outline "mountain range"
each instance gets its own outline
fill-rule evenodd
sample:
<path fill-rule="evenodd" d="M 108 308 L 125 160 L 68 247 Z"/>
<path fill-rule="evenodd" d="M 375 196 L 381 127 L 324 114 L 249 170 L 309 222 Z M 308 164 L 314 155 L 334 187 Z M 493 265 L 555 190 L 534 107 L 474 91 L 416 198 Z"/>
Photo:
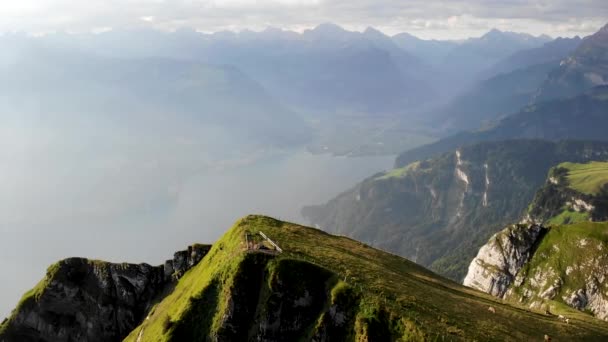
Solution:
<path fill-rule="evenodd" d="M 457 281 L 461 281 L 473 256 L 490 236 L 506 225 L 517 221 L 543 182 L 549 169 L 562 162 L 604 161 L 606 157 L 605 145 L 608 109 L 608 88 L 602 85 L 589 88 L 581 87 L 573 96 L 535 102 L 497 121 L 488 123 L 474 131 L 464 131 L 429 144 L 403 152 L 396 158 L 395 169 L 372 176 L 323 205 L 305 207 L 302 212 L 312 223 L 326 230 L 356 238 L 413 260 Z M 605 28 L 581 41 L 566 59 L 586 55 L 587 68 L 600 70 L 606 66 L 602 58 L 606 48 L 600 43 L 608 36 Z M 497 98 L 515 90 L 507 82 L 502 91 L 489 87 L 488 94 L 498 93 L 486 106 L 501 105 Z M 538 93 L 543 93 L 552 74 L 560 68 L 550 71 L 545 80 L 539 83 L 543 77 L 537 77 Z M 516 71 L 498 77 L 513 76 Z"/>
<path fill-rule="evenodd" d="M 392 169 L 374 174 L 325 203 L 304 207 L 301 213 L 316 229 L 256 214 L 242 218 L 212 245 L 195 243 L 158 266 L 69 258 L 51 264 L 41 282 L 25 293 L 9 317 L 0 323 L 0 341 L 263 341 L 549 340 L 604 341 L 608 336 L 607 286 L 608 206 L 608 25 L 586 38 L 557 39 L 496 30 L 464 41 L 425 41 L 403 32 L 391 37 L 373 28 L 355 33 L 328 22 L 300 33 L 275 29 L 205 34 L 190 30 L 171 32 L 115 30 L 99 34 L 52 34 L 36 38 L 11 33 L 0 37 L 7 52 L 0 55 L 2 101 L 0 112 L 12 122 L 22 120 L 68 126 L 94 140 L 105 136 L 98 131 L 117 133 L 125 147 L 147 134 L 163 132 L 144 141 L 177 140 L 178 149 L 211 145 L 224 155 L 230 146 L 244 154 L 267 149 L 296 149 L 306 145 L 314 152 L 353 155 L 401 150 Z"/>
<path fill-rule="evenodd" d="M 526 86 L 511 95 L 505 94 L 502 99 L 504 106 L 494 114 L 519 106 L 542 78 L 547 68 L 536 70 L 531 78 L 522 67 L 550 57 L 535 57 L 568 48 L 550 48 L 554 45 L 570 46 L 570 39 L 551 45 L 547 36 L 538 37 L 494 30 L 481 37 L 460 41 L 427 41 L 403 34 L 389 36 L 371 27 L 361 32 L 349 31 L 328 22 L 300 33 L 271 28 L 258 32 L 249 31 L 206 34 L 186 29 L 170 32 L 147 30 L 116 30 L 95 34 L 74 34 L 58 33 L 35 37 L 18 34 L 8 34 L 0 37 L 5 50 L 0 56 L 0 70 L 5 69 L 5 79 L 25 77 L 14 71 L 32 69 L 31 80 L 50 87 L 37 89 L 39 95 L 53 97 L 52 88 L 65 71 L 66 84 L 74 77 L 97 79 L 96 70 L 113 71 L 114 64 L 123 63 L 122 70 L 130 63 L 138 65 L 137 70 L 150 76 L 158 70 L 157 62 L 163 60 L 174 65 L 163 69 L 178 68 L 185 70 L 193 65 L 221 69 L 241 76 L 231 78 L 230 96 L 244 97 L 240 102 L 214 92 L 212 83 L 195 91 L 202 96 L 213 94 L 209 99 L 199 99 L 208 103 L 208 110 L 237 123 L 259 118 L 269 129 L 258 131 L 248 138 L 256 140 L 268 136 L 272 145 L 307 144 L 311 150 L 341 154 L 391 154 L 427 143 L 437 137 L 436 126 L 428 124 L 426 112 L 448 102 L 481 77 L 496 77 L 488 68 L 520 52 L 533 57 L 515 59 L 511 66 L 519 74 L 507 80 L 496 80 L 496 95 L 513 83 L 525 82 Z M 164 109 L 182 111 L 189 105 L 194 106 L 197 100 L 162 95 L 159 99 L 165 99 Z M 44 57 L 48 53 L 57 70 L 54 81 L 39 79 L 41 70 L 52 70 Z M 139 82 L 137 73 L 121 75 L 124 84 L 135 90 L 143 85 L 128 82 Z M 206 74 L 193 72 L 185 77 L 190 82 L 210 82 Z M 104 98 L 108 83 L 97 85 L 97 93 L 86 95 Z M 472 107 L 470 101 L 457 99 L 463 112 Z M 117 108 L 139 105 L 121 98 Z M 243 103 L 243 108 L 221 108 L 226 103 L 232 104 Z M 72 63 L 80 68 L 77 75 L 70 72 Z M 305 120 L 306 124 L 289 124 L 288 120 Z M 374 137 L 374 141 L 356 139 L 361 136 Z M 29 57 L 29 65 L 23 65 L 23 55 Z M 540 49 L 544 52 L 524 53 L 530 49 Z M 158 79 L 158 84 L 167 84 L 170 80 Z M 243 113 L 242 109 L 252 107 L 252 113 Z M 305 126 L 312 128 L 312 132 L 302 132 Z M 260 95 L 247 98 L 244 94 Z M 279 123 L 284 129 L 274 129 Z M 486 114 L 485 119 L 496 117 Z"/>

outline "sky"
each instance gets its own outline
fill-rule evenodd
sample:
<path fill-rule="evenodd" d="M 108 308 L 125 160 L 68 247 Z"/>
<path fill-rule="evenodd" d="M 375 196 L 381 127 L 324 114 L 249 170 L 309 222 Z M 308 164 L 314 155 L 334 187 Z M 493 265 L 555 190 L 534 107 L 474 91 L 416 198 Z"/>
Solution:
<path fill-rule="evenodd" d="M 547 34 L 554 37 L 559 36 L 589 35 L 608 23 L 608 0 L 457 0 L 441 1 L 419 0 L 86 0 L 3 0 L 0 5 L 0 32 L 23 31 L 34 34 L 42 34 L 50 32 L 99 32 L 115 29 L 150 27 L 165 30 L 174 30 L 187 27 L 206 32 L 229 30 L 237 31 L 245 29 L 260 30 L 270 26 L 299 31 L 327 22 L 333 22 L 351 30 L 363 30 L 370 25 L 388 34 L 407 32 L 426 39 L 459 39 L 481 35 L 494 27 L 504 31 L 526 32 L 536 35 Z"/>

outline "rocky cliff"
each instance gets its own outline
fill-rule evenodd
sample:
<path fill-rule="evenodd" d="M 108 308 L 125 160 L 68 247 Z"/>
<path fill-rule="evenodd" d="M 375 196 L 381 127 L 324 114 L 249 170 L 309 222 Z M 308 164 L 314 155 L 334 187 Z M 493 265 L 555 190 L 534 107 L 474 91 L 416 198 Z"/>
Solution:
<path fill-rule="evenodd" d="M 463 284 L 499 297 L 524 303 L 532 308 L 555 307 L 559 303 L 590 312 L 601 319 L 608 319 L 608 258 L 606 252 L 608 248 L 608 223 L 599 221 L 607 221 L 606 186 L 608 179 L 608 163 L 595 163 L 582 164 L 564 163 L 551 170 L 546 184 L 537 193 L 522 223 L 510 226 L 495 235 L 481 248 L 469 268 Z"/>
<path fill-rule="evenodd" d="M 488 243 L 481 247 L 477 255 L 469 267 L 468 272 L 463 282 L 464 285 L 486 292 L 498 297 L 503 298 L 506 292 L 515 279 L 521 269 L 530 258 L 534 252 L 535 247 L 540 238 L 546 233 L 546 229 L 538 225 L 517 224 L 509 227 L 493 236 Z"/>
<path fill-rule="evenodd" d="M 492 237 L 488 243 L 482 247 L 470 266 L 463 284 L 501 298 L 518 302 L 534 309 L 548 309 L 553 310 L 564 304 L 579 310 L 589 312 L 601 319 L 608 320 L 608 242 L 606 237 L 608 233 L 608 223 L 581 222 L 576 224 L 557 226 L 546 228 L 532 224 L 523 224 L 511 226 Z"/>
<path fill-rule="evenodd" d="M 211 248 L 207 245 L 192 245 L 187 250 L 176 252 L 173 259 L 169 260 L 162 266 L 152 266 L 145 264 L 117 264 L 80 258 L 71 258 L 63 260 L 49 267 L 46 276 L 36 287 L 25 294 L 11 316 L 0 327 L 0 342 L 23 341 L 49 342 L 54 341 L 117 341 L 123 338 L 142 321 L 153 304 L 160 300 L 181 275 L 200 261 Z"/>

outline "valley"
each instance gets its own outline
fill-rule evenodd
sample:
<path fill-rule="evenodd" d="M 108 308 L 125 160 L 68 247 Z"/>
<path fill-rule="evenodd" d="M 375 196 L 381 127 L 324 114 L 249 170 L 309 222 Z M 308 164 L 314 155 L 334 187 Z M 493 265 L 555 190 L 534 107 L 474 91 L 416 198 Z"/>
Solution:
<path fill-rule="evenodd" d="M 605 3 L 593 0 L 580 4 L 520 2 L 425 2 L 413 3 L 310 1 L 129 1 L 117 6 L 94 0 L 88 3 L 24 0 L 20 3 L 0 6 L 0 270 L 0 342 L 327 341 L 371 342 L 445 341 L 608 341 L 608 28 Z"/>

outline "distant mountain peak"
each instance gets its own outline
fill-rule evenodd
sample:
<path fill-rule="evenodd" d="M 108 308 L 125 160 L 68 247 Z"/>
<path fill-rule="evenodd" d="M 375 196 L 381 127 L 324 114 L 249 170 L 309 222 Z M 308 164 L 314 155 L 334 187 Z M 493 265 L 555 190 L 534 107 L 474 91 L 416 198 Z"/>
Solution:
<path fill-rule="evenodd" d="M 349 37 L 355 33 L 346 30 L 342 27 L 336 24 L 327 22 L 320 24 L 312 29 L 306 30 L 303 34 L 304 36 L 314 40 L 345 40 Z"/>
<path fill-rule="evenodd" d="M 378 34 L 385 35 L 382 32 L 374 28 L 375 27 L 368 26 L 363 33 L 366 34 Z"/>
<path fill-rule="evenodd" d="M 502 34 L 504 32 L 496 28 L 492 28 L 491 30 L 486 33 L 486 35 L 498 34 Z"/>
<path fill-rule="evenodd" d="M 423 40 L 418 37 L 407 32 L 402 32 L 391 36 L 394 38 L 398 38 L 412 40 Z"/>
<path fill-rule="evenodd" d="M 480 39 L 494 39 L 511 38 L 524 39 L 526 40 L 533 39 L 549 41 L 553 39 L 549 36 L 544 34 L 542 35 L 536 36 L 526 33 L 507 31 L 503 31 L 496 28 L 492 28 L 492 29 L 483 35 Z"/>
<path fill-rule="evenodd" d="M 323 33 L 342 33 L 347 32 L 345 29 L 338 25 L 330 22 L 325 22 L 327 23 L 322 23 L 318 25 L 310 31 L 316 32 Z"/>
<path fill-rule="evenodd" d="M 257 35 L 267 39 L 297 39 L 301 36 L 296 32 L 277 27 L 269 26 L 262 31 Z"/>
<path fill-rule="evenodd" d="M 367 27 L 363 33 L 364 36 L 369 38 L 372 39 L 390 40 L 391 38 L 382 32 L 372 27 Z"/>
<path fill-rule="evenodd" d="M 495 38 L 503 36 L 506 32 L 504 32 L 496 28 L 493 28 L 490 30 L 481 37 L 482 39 L 485 38 Z"/>

